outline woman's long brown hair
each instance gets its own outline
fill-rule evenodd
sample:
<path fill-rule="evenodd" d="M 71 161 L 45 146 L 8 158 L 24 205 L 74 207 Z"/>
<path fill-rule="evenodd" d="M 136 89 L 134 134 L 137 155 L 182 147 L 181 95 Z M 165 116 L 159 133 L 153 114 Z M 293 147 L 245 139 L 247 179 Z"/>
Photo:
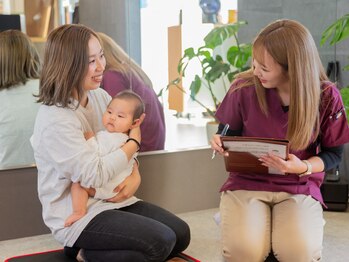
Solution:
<path fill-rule="evenodd" d="M 62 107 L 66 107 L 69 106 L 72 96 L 73 91 L 76 90 L 79 103 L 84 93 L 83 82 L 88 70 L 89 62 L 89 52 L 88 45 L 91 35 L 99 39 L 96 33 L 91 29 L 83 25 L 71 24 L 66 24 L 55 29 L 49 34 L 45 48 L 43 67 L 40 82 L 40 89 L 38 97 L 38 102 L 41 102 L 46 105 L 54 105 Z"/>
<path fill-rule="evenodd" d="M 301 23 L 291 20 L 278 20 L 263 28 L 253 42 L 253 59 L 256 59 L 259 63 L 263 63 L 264 57 L 264 52 L 267 51 L 279 65 L 283 68 L 289 79 L 290 83 L 290 100 L 288 118 L 288 123 L 287 138 L 290 142 L 291 148 L 295 150 L 303 150 L 319 135 L 319 111 L 321 91 L 320 85 L 322 81 L 328 80 L 321 62 L 317 48 L 309 31 Z M 265 94 L 265 89 L 257 77 L 253 75 L 253 68 L 242 73 L 238 77 L 246 80 L 240 87 L 255 85 L 259 104 L 263 112 L 267 115 L 268 109 Z"/>
<path fill-rule="evenodd" d="M 30 79 L 37 79 L 40 77 L 41 65 L 40 59 L 38 53 L 29 37 L 20 31 L 16 30 L 8 30 L 0 33 L 0 90 L 6 88 L 13 87 L 20 84 L 24 84 Z"/>

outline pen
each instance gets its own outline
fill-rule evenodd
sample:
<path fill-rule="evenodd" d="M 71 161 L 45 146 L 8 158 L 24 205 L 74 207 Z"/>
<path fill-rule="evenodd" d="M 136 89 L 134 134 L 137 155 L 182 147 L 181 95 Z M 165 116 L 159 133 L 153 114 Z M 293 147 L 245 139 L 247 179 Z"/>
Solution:
<path fill-rule="evenodd" d="M 229 128 L 229 124 L 226 124 L 223 129 L 220 135 L 221 136 L 225 136 Z M 216 150 L 213 150 L 212 156 L 211 159 L 214 159 L 216 155 Z"/>

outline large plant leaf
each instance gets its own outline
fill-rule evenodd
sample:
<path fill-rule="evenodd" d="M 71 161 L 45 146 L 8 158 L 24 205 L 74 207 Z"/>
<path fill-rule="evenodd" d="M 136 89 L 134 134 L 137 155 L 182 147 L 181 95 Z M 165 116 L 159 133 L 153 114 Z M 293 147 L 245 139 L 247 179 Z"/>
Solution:
<path fill-rule="evenodd" d="M 320 43 L 321 46 L 325 44 L 326 42 L 330 40 L 330 45 L 333 45 L 338 43 L 344 40 L 349 38 L 349 14 L 345 14 L 345 15 L 341 17 L 328 27 L 322 34 L 322 35 Z M 349 70 L 349 65 L 343 66 L 343 70 Z"/>
<path fill-rule="evenodd" d="M 236 70 L 229 72 L 227 75 L 228 79 L 230 83 L 235 79 L 236 74 L 237 74 L 241 71 L 237 70 Z"/>
<path fill-rule="evenodd" d="M 208 48 L 204 47 L 200 47 L 198 50 L 197 55 L 199 59 L 203 60 L 204 58 L 209 59 L 212 57 L 211 53 L 213 52 L 206 49 Z"/>
<path fill-rule="evenodd" d="M 330 42 L 330 46 L 340 42 L 345 39 L 349 37 L 349 14 L 346 14 L 340 18 L 332 24 L 323 32 L 322 37 L 320 43 L 321 47 L 323 45 L 331 38 Z"/>
<path fill-rule="evenodd" d="M 195 77 L 190 86 L 190 95 L 191 97 L 195 97 L 196 95 L 200 90 L 201 86 L 201 78 L 197 75 L 195 75 Z"/>
<path fill-rule="evenodd" d="M 234 46 L 230 47 L 227 53 L 227 59 L 231 65 L 239 69 L 239 71 L 243 71 L 242 70 L 248 61 L 251 56 L 252 52 L 252 48 L 251 44 L 242 44 L 239 46 Z"/>
<path fill-rule="evenodd" d="M 230 65 L 224 62 L 221 57 L 217 55 L 215 59 L 208 60 L 205 66 L 205 73 L 206 71 L 205 78 L 206 80 L 213 83 L 223 75 L 226 75 L 230 70 Z"/>
<path fill-rule="evenodd" d="M 196 54 L 194 48 L 190 47 L 192 48 L 188 48 L 184 50 L 184 54 L 183 57 L 187 57 L 189 60 L 193 58 L 193 56 L 194 58 Z"/>
<path fill-rule="evenodd" d="M 180 60 L 177 67 L 177 72 L 183 76 L 184 78 L 185 76 L 186 69 L 192 59 L 196 58 L 199 59 L 200 63 L 202 63 L 202 60 L 207 59 L 211 59 L 211 52 L 205 47 L 200 47 L 197 52 L 195 52 L 194 48 L 188 48 L 184 50 L 184 54 L 182 58 Z"/>
<path fill-rule="evenodd" d="M 192 59 L 197 56 L 196 55 L 194 48 L 188 48 L 184 50 L 184 54 L 182 58 L 180 60 L 177 67 L 177 72 L 183 76 L 184 78 L 185 76 L 185 72 L 188 65 L 191 59 Z"/>
<path fill-rule="evenodd" d="M 204 39 L 206 47 L 212 49 L 212 50 L 218 46 L 219 46 L 228 38 L 236 34 L 241 26 L 245 25 L 248 23 L 245 21 L 239 21 L 233 24 L 229 24 L 213 28 Z"/>

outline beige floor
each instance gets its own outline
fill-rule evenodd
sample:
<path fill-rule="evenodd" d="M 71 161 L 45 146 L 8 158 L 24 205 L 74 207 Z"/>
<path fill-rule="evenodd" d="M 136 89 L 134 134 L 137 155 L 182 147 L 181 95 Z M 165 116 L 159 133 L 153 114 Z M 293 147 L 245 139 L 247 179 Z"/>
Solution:
<path fill-rule="evenodd" d="M 190 225 L 192 233 L 192 241 L 185 253 L 199 259 L 204 262 L 222 262 L 223 260 L 220 254 L 219 245 L 219 230 L 213 219 L 214 214 L 219 210 L 217 208 L 180 214 L 178 215 Z M 345 262 L 349 261 L 349 211 L 345 212 L 325 212 L 325 218 L 327 222 L 325 228 L 323 259 L 324 262 Z M 4 241 L 0 242 L 0 261 L 4 261 L 5 258 L 27 253 L 43 251 L 60 248 L 62 247 L 49 235 L 42 235 L 40 236 Z"/>

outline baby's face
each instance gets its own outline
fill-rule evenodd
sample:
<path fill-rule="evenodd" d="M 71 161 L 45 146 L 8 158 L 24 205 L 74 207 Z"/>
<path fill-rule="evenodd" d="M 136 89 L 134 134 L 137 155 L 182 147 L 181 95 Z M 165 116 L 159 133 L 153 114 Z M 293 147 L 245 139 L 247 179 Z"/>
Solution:
<path fill-rule="evenodd" d="M 134 101 L 128 101 L 120 99 L 114 99 L 112 101 L 103 115 L 103 124 L 107 130 L 107 131 L 112 132 L 127 133 L 131 128 L 134 121 L 133 118 L 135 107 Z"/>

